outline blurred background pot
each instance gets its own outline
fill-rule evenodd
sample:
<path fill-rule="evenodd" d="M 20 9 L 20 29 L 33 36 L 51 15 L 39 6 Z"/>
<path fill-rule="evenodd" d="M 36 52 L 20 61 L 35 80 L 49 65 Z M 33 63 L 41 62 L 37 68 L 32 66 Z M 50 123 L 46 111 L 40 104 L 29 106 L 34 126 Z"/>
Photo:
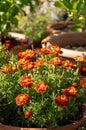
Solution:
<path fill-rule="evenodd" d="M 59 34 L 66 32 L 70 32 L 71 29 L 74 25 L 72 21 L 61 21 L 53 23 L 47 25 L 46 29 L 47 31 L 50 35 Z"/>
<path fill-rule="evenodd" d="M 4 50 L 10 50 L 15 54 L 16 54 L 20 51 L 22 51 L 32 47 L 32 39 L 27 36 L 23 34 L 13 32 L 9 32 L 8 34 L 9 35 L 3 38 L 5 39 L 2 39 L 2 43 L 4 48 L 6 49 Z"/>

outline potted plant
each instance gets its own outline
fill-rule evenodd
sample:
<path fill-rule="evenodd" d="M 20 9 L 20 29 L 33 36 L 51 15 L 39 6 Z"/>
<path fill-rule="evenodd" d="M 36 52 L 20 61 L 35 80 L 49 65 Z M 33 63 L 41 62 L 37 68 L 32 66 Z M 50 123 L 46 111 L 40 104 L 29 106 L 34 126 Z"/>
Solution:
<path fill-rule="evenodd" d="M 71 30 L 73 26 L 74 28 L 74 24 L 73 21 L 57 21 L 59 22 L 49 23 L 46 27 L 47 32 L 51 35 L 57 35 L 63 33 L 72 31 Z"/>
<path fill-rule="evenodd" d="M 50 23 L 47 27 L 47 31 L 51 33 L 52 34 L 71 31 L 71 30 L 74 31 L 78 31 L 76 30 L 83 31 L 86 29 L 86 9 L 85 11 L 86 6 L 86 2 L 85 0 L 81 1 L 82 0 L 76 0 L 76 2 L 75 2 L 72 0 L 65 0 L 67 1 L 63 0 L 61 0 L 56 2 L 55 1 L 55 6 L 60 8 L 65 9 L 67 16 L 68 16 L 66 20 L 61 22 L 61 21 L 51 24 Z"/>
<path fill-rule="evenodd" d="M 85 110 L 83 115 L 83 113 L 82 104 L 85 103 L 86 87 L 86 78 L 83 76 L 86 76 L 86 66 L 82 66 L 81 62 L 86 62 L 86 59 L 83 57 L 78 57 L 74 58 L 74 63 L 59 56 L 62 52 L 61 47 L 56 45 L 52 45 L 49 49 L 43 48 L 32 50 L 29 49 L 18 53 L 18 56 L 13 54 L 9 54 L 12 53 L 8 51 L 9 55 L 7 54 L 8 59 L 6 63 L 5 63 L 1 59 L 2 63 L 0 67 L 0 124 L 0 129 L 8 130 L 17 130 L 22 129 L 37 128 L 42 129 L 40 128 L 47 130 L 48 128 L 58 130 L 73 130 L 77 128 L 82 125 L 82 123 L 86 121 L 86 112 Z M 1 48 L 1 52 L 3 51 L 3 55 L 4 55 L 4 51 L 2 49 L 4 48 Z M 3 59 L 1 55 L 0 54 L 0 58 Z M 64 125 L 68 126 L 62 127 Z M 70 125 L 67 124 L 73 123 Z M 15 126 L 17 127 L 12 127 Z"/>
<path fill-rule="evenodd" d="M 21 14 L 23 15 L 21 16 L 26 15 L 24 9 L 22 9 L 26 6 L 29 6 L 30 7 L 30 11 L 33 11 L 35 7 L 35 5 L 39 3 L 39 1 L 37 0 L 34 1 L 34 3 L 31 1 L 25 0 L 27 1 L 17 0 L 18 1 L 13 0 L 9 1 L 10 0 L 2 0 L 4 1 L 0 1 L 0 7 L 1 5 L 0 12 L 0 40 L 2 43 L 3 45 L 4 43 L 5 49 L 11 50 L 10 49 L 17 45 L 23 44 L 27 43 L 29 47 L 31 43 L 30 42 L 29 38 L 26 36 L 21 34 L 13 33 L 11 32 L 15 32 L 14 31 L 16 27 L 17 29 L 18 23 L 19 22 L 17 16 Z"/>
<path fill-rule="evenodd" d="M 48 36 L 41 41 L 42 45 L 42 46 L 46 44 L 47 44 L 47 47 L 52 46 L 50 45 L 56 44 L 60 45 L 62 48 L 63 53 L 61 54 L 60 55 L 69 59 L 69 58 L 71 59 L 77 56 L 82 56 L 86 57 L 86 40 L 85 36 L 86 38 L 86 33 L 85 31 L 81 32 L 76 32 L 75 30 L 75 32 L 61 33 L 63 34 L 56 35 L 52 35 Z"/>

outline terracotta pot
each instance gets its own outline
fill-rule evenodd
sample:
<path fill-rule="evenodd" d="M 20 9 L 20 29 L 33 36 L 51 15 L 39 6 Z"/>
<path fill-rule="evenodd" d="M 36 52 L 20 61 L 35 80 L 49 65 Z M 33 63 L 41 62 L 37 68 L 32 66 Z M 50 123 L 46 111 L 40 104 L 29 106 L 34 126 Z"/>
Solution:
<path fill-rule="evenodd" d="M 76 121 L 75 122 L 68 125 L 63 126 L 58 128 L 25 128 L 17 127 L 6 125 L 0 124 L 0 130 L 77 130 L 80 126 L 81 128 L 82 124 L 86 121 L 86 104 L 85 102 L 82 106 L 83 114 L 83 116 L 80 120 Z"/>
<path fill-rule="evenodd" d="M 1 123 L 0 127 L 0 130 L 77 130 L 77 128 L 79 128 L 82 124 L 83 123 L 86 121 L 86 117 L 85 115 L 82 119 L 73 123 L 72 124 L 61 127 L 57 128 L 27 128 L 15 127 L 7 125 L 2 125 Z"/>
<path fill-rule="evenodd" d="M 67 45 L 79 47 L 80 46 L 86 46 L 86 32 L 68 32 L 70 33 L 60 34 L 56 36 L 54 35 L 49 36 L 42 40 L 42 44 L 44 40 L 45 42 L 45 40 L 49 41 L 50 44 L 57 44 L 61 46 L 62 48 L 63 53 L 60 55 L 67 58 L 73 58 L 77 56 L 82 56 L 86 57 L 86 51 L 81 51 L 69 49 L 66 49 L 65 46 L 67 46 Z"/>
<path fill-rule="evenodd" d="M 75 26 L 74 25 L 72 21 L 62 21 L 58 22 L 47 25 L 46 30 L 47 28 L 47 33 L 48 31 L 50 35 L 56 34 L 60 34 L 65 32 L 69 32 L 71 27 Z"/>
<path fill-rule="evenodd" d="M 19 41 L 20 39 L 21 43 L 23 39 L 26 43 L 24 44 L 18 45 L 13 47 L 11 50 L 14 54 L 18 54 L 19 51 L 21 51 L 25 50 L 29 48 L 32 48 L 32 43 L 33 43 L 32 39 L 27 36 L 23 34 L 13 32 L 9 32 L 8 35 L 9 36 L 13 37 L 14 38 Z"/>
<path fill-rule="evenodd" d="M 32 48 L 32 43 L 33 43 L 32 39 L 27 36 L 23 34 L 16 33 L 12 32 L 9 32 L 9 35 L 17 39 L 18 40 L 24 40 L 28 43 L 27 44 L 19 45 L 14 47 L 12 50 L 14 54 L 18 54 L 19 51 L 23 51 L 29 48 Z"/>
<path fill-rule="evenodd" d="M 11 51 L 16 55 L 19 53 L 17 52 L 23 51 L 30 48 L 31 47 L 27 44 L 23 45 L 18 45 L 11 49 Z"/>

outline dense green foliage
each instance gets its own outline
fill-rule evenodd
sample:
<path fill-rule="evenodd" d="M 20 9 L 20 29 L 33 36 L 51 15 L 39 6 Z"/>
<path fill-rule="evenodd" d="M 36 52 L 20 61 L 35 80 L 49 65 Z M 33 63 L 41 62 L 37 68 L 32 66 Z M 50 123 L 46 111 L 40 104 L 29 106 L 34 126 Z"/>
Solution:
<path fill-rule="evenodd" d="M 83 31 L 86 27 L 86 0 L 60 0 L 57 2 L 55 2 L 55 6 L 66 9 L 69 17 L 70 18 L 72 19 L 75 25 L 76 26 L 72 29 L 74 30 L 81 29 L 82 27 Z"/>
<path fill-rule="evenodd" d="M 30 11 L 33 11 L 36 4 L 37 6 L 39 3 L 39 1 L 37 0 L 31 1 L 33 0 L 0 0 L 0 30 L 2 34 L 7 35 L 8 31 L 11 31 L 12 26 L 13 27 L 17 27 L 18 23 L 18 20 L 16 16 L 20 13 L 23 15 L 25 15 L 25 11 L 23 9 L 24 6 L 29 6 L 30 7 Z"/>

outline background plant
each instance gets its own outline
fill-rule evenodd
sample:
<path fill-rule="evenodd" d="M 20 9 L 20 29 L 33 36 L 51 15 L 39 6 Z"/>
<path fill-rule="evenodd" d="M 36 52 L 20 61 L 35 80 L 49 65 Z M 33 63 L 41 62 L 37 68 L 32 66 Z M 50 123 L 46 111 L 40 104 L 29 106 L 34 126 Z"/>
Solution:
<path fill-rule="evenodd" d="M 34 0 L 34 2 L 31 0 L 27 1 L 29 0 L 22 1 L 24 0 L 16 0 L 18 1 L 14 0 L 1 0 L 0 3 L 0 31 L 2 35 L 7 35 L 8 32 L 12 30 L 12 27 L 17 27 L 18 23 L 18 20 L 16 16 L 19 14 L 25 15 L 25 11 L 23 9 L 24 6 L 29 6 L 30 7 L 30 11 L 33 11 L 35 7 L 35 6 L 39 4 L 39 0 Z"/>
<path fill-rule="evenodd" d="M 56 2 L 55 1 L 55 6 L 62 8 L 63 8 L 67 11 L 68 15 L 68 19 L 73 20 L 73 21 L 75 25 L 72 29 L 73 31 L 76 30 L 80 30 L 78 29 L 85 30 L 86 28 L 86 9 L 85 11 L 86 5 L 86 1 L 84 0 L 75 0 L 77 1 L 71 0 L 60 0 Z"/>
<path fill-rule="evenodd" d="M 33 39 L 34 46 L 38 46 L 36 45 L 41 42 L 41 40 L 47 36 L 48 34 L 46 30 L 46 27 L 49 22 L 45 16 L 45 15 L 42 14 L 38 15 L 32 14 L 34 15 L 31 15 L 30 19 L 28 16 L 28 20 L 30 20 L 30 22 L 28 22 L 28 23 L 24 25 L 23 29 L 20 31 L 27 35 Z"/>
<path fill-rule="evenodd" d="M 57 11 L 58 13 L 58 8 L 54 8 L 56 7 L 52 4 L 54 4 L 53 0 L 52 2 L 50 2 L 46 0 L 40 5 L 40 3 L 38 7 L 37 5 L 36 8 L 35 7 L 34 12 L 29 12 L 29 10 L 27 11 L 27 15 L 21 18 L 21 16 L 18 16 L 19 21 L 18 30 L 19 31 L 27 35 L 33 39 L 33 42 L 35 46 L 41 45 L 40 44 L 41 40 L 47 36 L 48 34 L 48 32 L 46 30 L 46 26 L 50 23 L 55 20 L 56 16 Z"/>

